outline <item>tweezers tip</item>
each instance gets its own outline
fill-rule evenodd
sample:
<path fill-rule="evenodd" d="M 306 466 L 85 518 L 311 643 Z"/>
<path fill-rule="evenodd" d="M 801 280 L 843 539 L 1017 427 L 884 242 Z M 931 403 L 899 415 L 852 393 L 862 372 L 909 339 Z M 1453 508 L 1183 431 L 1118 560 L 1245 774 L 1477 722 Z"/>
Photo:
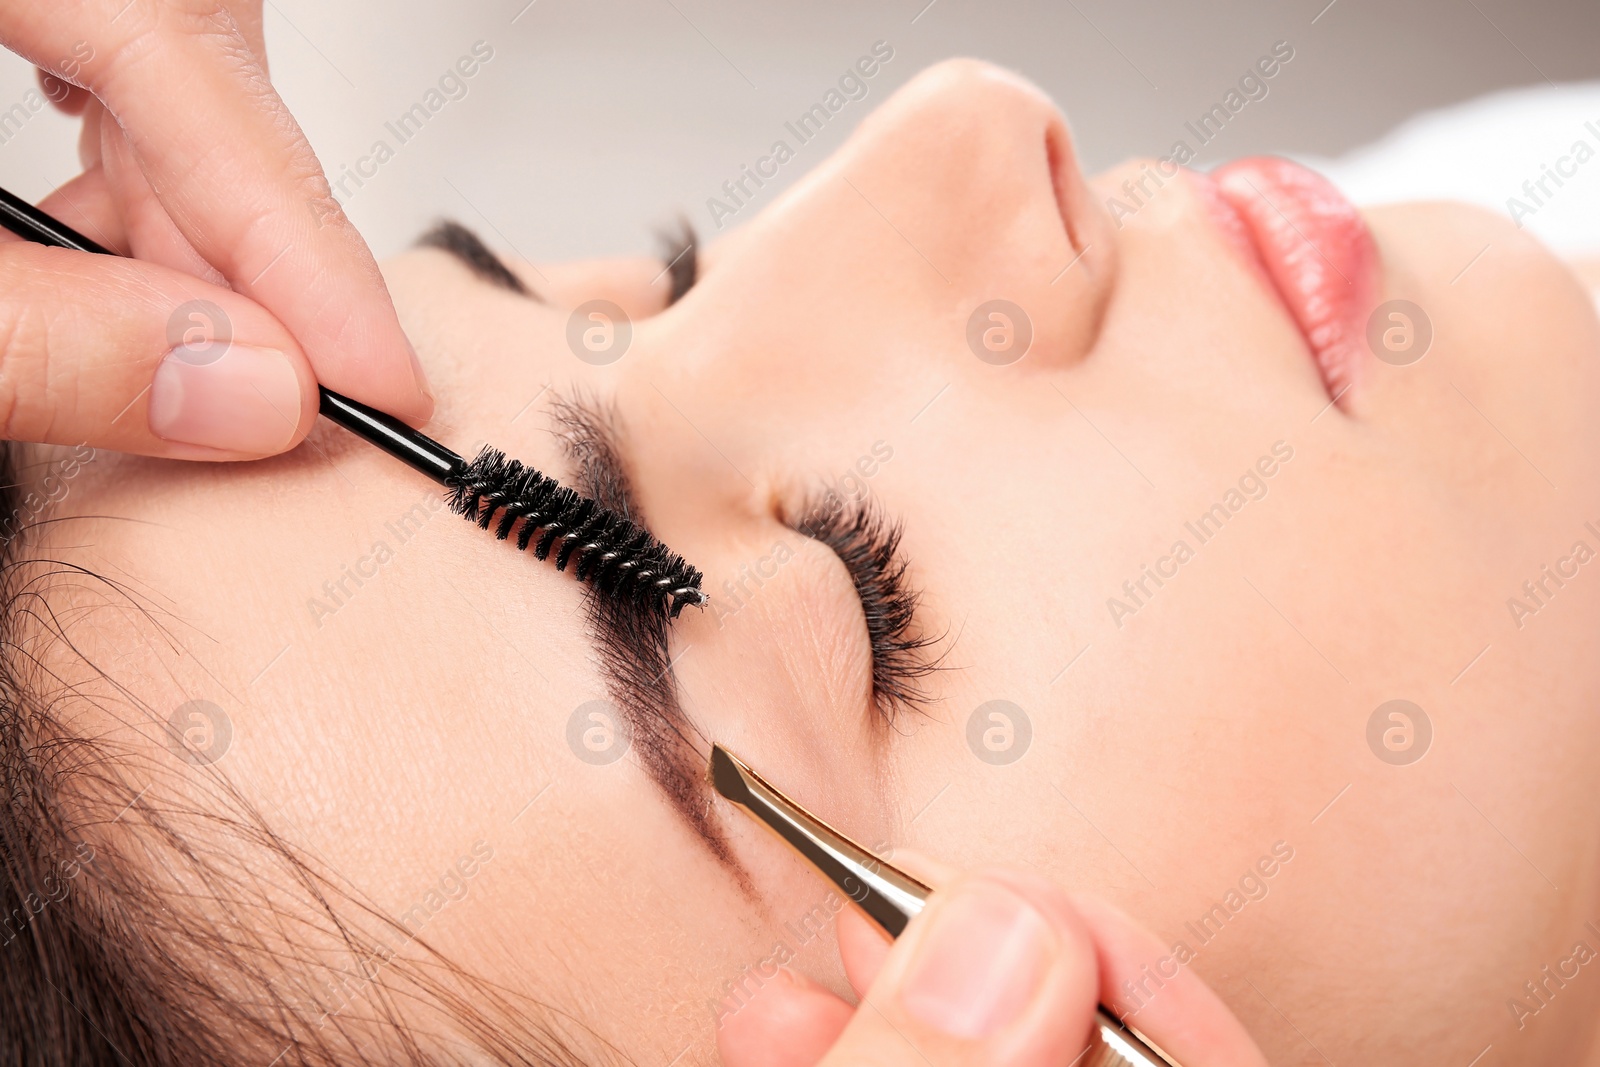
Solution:
<path fill-rule="evenodd" d="M 716 791 L 725 798 L 736 803 L 742 803 L 748 798 L 748 785 L 741 768 L 740 761 L 719 743 L 714 743 L 709 761 L 708 775 Z"/>

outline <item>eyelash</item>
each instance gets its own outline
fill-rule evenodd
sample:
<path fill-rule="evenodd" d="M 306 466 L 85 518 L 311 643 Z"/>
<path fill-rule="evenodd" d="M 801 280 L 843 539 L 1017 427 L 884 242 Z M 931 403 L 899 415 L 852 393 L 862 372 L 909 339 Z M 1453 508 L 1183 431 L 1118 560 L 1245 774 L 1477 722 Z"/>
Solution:
<path fill-rule="evenodd" d="M 698 255 L 698 235 L 687 219 L 680 215 L 674 228 L 663 228 L 657 232 L 661 261 L 665 270 L 670 276 L 670 290 L 666 303 L 669 307 L 675 303 L 693 287 L 699 278 Z"/>
<path fill-rule="evenodd" d="M 796 531 L 829 547 L 846 567 L 863 608 L 872 656 L 873 692 L 877 706 L 890 723 L 898 712 L 921 709 L 930 700 L 920 684 L 921 680 L 942 668 L 938 658 L 929 659 L 927 652 L 940 639 L 920 633 L 914 625 L 919 595 L 906 578 L 907 563 L 899 554 L 901 526 L 885 518 L 870 500 L 846 500 L 834 490 L 813 500 L 803 513 L 807 519 L 790 525 Z"/>

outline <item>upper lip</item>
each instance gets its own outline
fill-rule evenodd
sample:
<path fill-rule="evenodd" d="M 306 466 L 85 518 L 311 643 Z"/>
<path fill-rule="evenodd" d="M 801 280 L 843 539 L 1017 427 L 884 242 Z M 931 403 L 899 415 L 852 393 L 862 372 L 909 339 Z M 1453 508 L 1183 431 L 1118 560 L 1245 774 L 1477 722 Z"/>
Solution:
<path fill-rule="evenodd" d="M 1217 202 L 1236 219 L 1255 254 L 1250 258 L 1263 273 L 1302 333 L 1332 397 L 1338 398 L 1355 385 L 1370 362 L 1365 351 L 1365 321 L 1378 288 L 1379 262 L 1375 242 L 1361 214 L 1327 180 L 1294 162 L 1270 157 L 1255 157 L 1232 162 L 1206 177 Z"/>

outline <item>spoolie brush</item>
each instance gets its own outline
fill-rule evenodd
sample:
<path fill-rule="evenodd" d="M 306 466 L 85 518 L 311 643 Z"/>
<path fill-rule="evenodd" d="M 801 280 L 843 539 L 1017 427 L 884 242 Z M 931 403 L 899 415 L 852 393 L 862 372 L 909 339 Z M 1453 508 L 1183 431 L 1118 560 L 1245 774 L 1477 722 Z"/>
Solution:
<path fill-rule="evenodd" d="M 493 524 L 496 538 L 505 541 L 515 529 L 517 550 L 527 550 L 531 543 L 535 559 L 546 560 L 554 548 L 556 570 L 563 571 L 573 562 L 575 577 L 608 596 L 664 605 L 674 619 L 687 604 L 704 604 L 708 598 L 699 588 L 702 575 L 645 530 L 611 510 L 498 451 L 485 447 L 479 455 L 451 478 L 450 507 L 487 530 Z"/>
<path fill-rule="evenodd" d="M 532 545 L 535 557 L 543 562 L 554 552 L 556 570 L 565 571 L 571 564 L 577 581 L 587 581 L 602 596 L 633 601 L 676 617 L 686 605 L 703 605 L 709 599 L 700 589 L 702 574 L 632 521 L 500 452 L 486 447 L 472 462 L 393 417 L 319 386 L 319 413 L 445 486 L 452 509 L 504 541 L 515 533 L 519 551 Z M 20 198 L 0 188 L 0 225 L 35 243 L 104 255 L 115 254 Z"/>
<path fill-rule="evenodd" d="M 486 447 L 470 462 L 446 447 L 388 415 L 319 386 L 321 414 L 444 485 L 448 491 L 447 500 L 453 511 L 505 541 L 515 535 L 516 547 L 542 561 L 553 557 L 558 572 L 572 567 L 576 580 L 587 581 L 601 595 L 663 609 L 673 619 L 688 605 L 702 605 L 709 599 L 700 589 L 702 574 L 637 524 L 498 450 Z"/>

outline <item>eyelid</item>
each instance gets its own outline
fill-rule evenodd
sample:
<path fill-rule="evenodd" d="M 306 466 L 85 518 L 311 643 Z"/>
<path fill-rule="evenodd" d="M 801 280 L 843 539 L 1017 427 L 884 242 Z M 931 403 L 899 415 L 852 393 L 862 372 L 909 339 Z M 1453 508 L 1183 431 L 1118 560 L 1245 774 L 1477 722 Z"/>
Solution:
<path fill-rule="evenodd" d="M 908 562 L 900 551 L 901 524 L 890 519 L 871 497 L 847 497 L 833 488 L 811 498 L 798 521 L 785 517 L 785 525 L 829 548 L 844 565 L 849 574 L 862 610 L 872 654 L 874 699 L 881 714 L 891 723 L 898 712 L 922 710 L 931 699 L 921 686 L 921 680 L 942 669 L 942 656 L 929 657 L 928 650 L 942 642 L 943 635 L 931 636 L 920 629 L 917 609 L 921 594 L 907 579 Z"/>

